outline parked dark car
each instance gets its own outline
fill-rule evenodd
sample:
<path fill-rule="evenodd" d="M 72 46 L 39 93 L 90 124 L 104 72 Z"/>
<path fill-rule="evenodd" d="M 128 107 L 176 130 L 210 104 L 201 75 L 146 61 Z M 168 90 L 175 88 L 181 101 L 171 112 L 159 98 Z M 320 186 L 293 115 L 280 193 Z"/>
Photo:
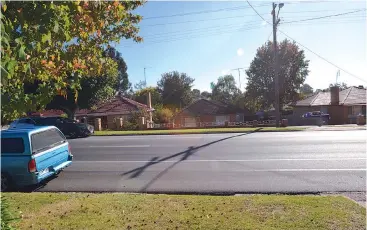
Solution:
<path fill-rule="evenodd" d="M 310 119 L 308 118 L 314 119 L 318 119 L 316 120 L 319 124 L 320 125 L 324 124 L 328 124 L 328 123 L 330 119 L 330 115 L 328 114 L 326 114 L 320 111 L 314 111 L 312 112 L 308 112 L 302 115 L 303 118 Z M 320 122 L 322 123 L 319 123 Z"/>
<path fill-rule="evenodd" d="M 90 125 L 84 123 L 80 123 L 74 120 L 68 118 L 58 117 L 26 117 L 28 118 L 23 118 L 16 120 L 9 125 L 11 129 L 17 128 L 21 128 L 29 126 L 54 126 L 58 128 L 63 134 L 72 138 L 81 137 L 85 137 L 89 136 L 94 133 L 94 127 Z"/>
<path fill-rule="evenodd" d="M 330 117 L 329 114 L 326 114 L 322 112 L 318 111 L 314 111 L 312 112 L 308 112 L 303 115 L 304 118 L 317 117 L 321 117 L 327 119 L 328 121 Z"/>

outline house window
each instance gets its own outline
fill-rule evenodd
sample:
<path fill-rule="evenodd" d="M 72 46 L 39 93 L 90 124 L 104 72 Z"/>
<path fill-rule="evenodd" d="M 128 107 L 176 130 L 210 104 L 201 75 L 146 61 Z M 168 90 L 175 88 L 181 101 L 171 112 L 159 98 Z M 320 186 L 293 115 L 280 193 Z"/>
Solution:
<path fill-rule="evenodd" d="M 366 115 L 366 105 L 363 105 L 362 108 L 362 114 L 365 115 Z"/>
<path fill-rule="evenodd" d="M 357 115 L 362 114 L 362 110 L 363 110 L 361 105 L 356 105 L 358 106 L 350 106 L 348 109 L 348 114 L 351 115 Z M 365 108 L 366 108 L 364 105 L 364 115 L 365 113 Z"/>
<path fill-rule="evenodd" d="M 352 115 L 352 106 L 349 106 L 348 109 L 348 115 Z"/>

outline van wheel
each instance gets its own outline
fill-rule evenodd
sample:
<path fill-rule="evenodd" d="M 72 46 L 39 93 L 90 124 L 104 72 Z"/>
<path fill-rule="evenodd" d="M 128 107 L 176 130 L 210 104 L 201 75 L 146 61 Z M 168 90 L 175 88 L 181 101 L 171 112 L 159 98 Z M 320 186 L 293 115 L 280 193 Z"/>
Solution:
<path fill-rule="evenodd" d="M 5 173 L 1 173 L 1 192 L 3 192 L 9 190 L 11 188 L 11 184 L 10 177 Z"/>

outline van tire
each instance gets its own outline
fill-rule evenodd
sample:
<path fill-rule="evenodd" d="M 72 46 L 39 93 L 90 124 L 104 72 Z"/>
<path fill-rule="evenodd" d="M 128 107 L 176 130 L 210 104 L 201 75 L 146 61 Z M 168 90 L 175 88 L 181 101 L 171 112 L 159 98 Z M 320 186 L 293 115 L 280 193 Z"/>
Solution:
<path fill-rule="evenodd" d="M 7 191 L 11 189 L 12 185 L 10 176 L 7 173 L 3 172 L 1 174 L 1 192 Z"/>

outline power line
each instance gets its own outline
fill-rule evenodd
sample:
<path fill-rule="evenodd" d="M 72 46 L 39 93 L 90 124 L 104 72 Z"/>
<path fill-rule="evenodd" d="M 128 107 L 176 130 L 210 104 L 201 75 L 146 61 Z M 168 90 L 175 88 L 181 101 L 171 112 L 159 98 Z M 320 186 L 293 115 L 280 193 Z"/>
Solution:
<path fill-rule="evenodd" d="M 249 21 L 245 22 L 247 23 L 234 25 L 232 24 L 218 25 L 214 26 L 199 28 L 197 28 L 189 30 L 182 30 L 166 32 L 162 33 L 158 33 L 148 34 L 144 36 L 145 38 L 150 37 L 158 36 L 163 35 L 168 35 L 183 34 L 190 33 L 194 31 L 203 31 L 209 29 L 209 30 L 216 29 L 227 28 L 239 26 L 252 25 L 256 25 L 262 21 Z M 363 17 L 364 19 L 364 16 L 360 15 L 356 15 L 349 18 L 354 18 Z M 297 21 L 298 22 L 304 22 L 301 20 L 299 21 Z M 342 19 L 346 19 L 345 16 L 344 18 L 340 18 Z M 308 20 L 303 20 L 306 21 Z M 296 20 L 295 22 L 296 23 Z"/>
<path fill-rule="evenodd" d="M 366 11 L 366 9 L 359 9 L 361 10 L 352 11 L 344 13 L 337 14 L 324 16 L 320 17 L 308 18 L 309 19 L 298 20 L 290 21 L 286 21 L 281 24 L 284 24 L 298 22 L 308 21 L 321 19 L 333 17 L 345 15 L 359 12 L 364 11 Z"/>
<path fill-rule="evenodd" d="M 280 32 L 287 37 L 295 42 L 299 45 L 306 49 L 307 50 L 320 58 L 325 61 L 337 68 L 350 75 L 364 82 L 367 82 L 367 81 L 353 74 L 346 70 L 331 62 L 325 58 L 313 51 L 307 47 L 303 45 L 288 35 L 282 31 L 278 29 L 279 33 Z"/>
<path fill-rule="evenodd" d="M 250 7 L 242 6 L 237 6 L 239 7 L 221 8 L 223 9 L 211 10 L 199 11 L 184 13 L 169 15 L 156 16 L 144 18 L 142 19 L 147 20 L 152 19 L 165 18 L 176 17 L 190 15 L 200 14 L 211 13 L 223 11 L 228 11 L 237 10 L 246 9 Z M 261 4 L 263 5 L 258 5 L 257 7 L 267 6 L 269 4 Z"/>
<path fill-rule="evenodd" d="M 251 5 L 249 1 L 246 2 L 249 4 L 249 5 L 261 19 L 271 25 L 272 25 L 272 24 L 268 22 L 268 21 L 264 19 L 262 15 L 259 14 L 255 8 Z"/>
<path fill-rule="evenodd" d="M 141 25 L 142 28 L 147 27 L 161 26 L 170 25 L 180 24 L 191 23 L 219 20 L 226 19 L 240 18 L 247 17 L 252 17 L 257 15 L 255 14 L 251 14 L 246 15 L 243 15 L 226 17 L 214 18 L 205 19 L 195 20 L 182 21 L 176 22 L 161 23 L 153 24 Z M 341 11 L 339 10 L 309 10 L 307 11 L 293 11 L 283 12 L 283 14 L 290 14 L 309 13 L 326 12 Z M 301 16 L 297 15 L 297 17 L 309 17 L 307 16 Z M 267 14 L 262 14 L 262 16 L 265 16 L 269 14 Z M 352 10 L 358 10 L 356 9 L 349 9 Z"/>
<path fill-rule="evenodd" d="M 246 31 L 256 29 L 265 28 L 262 26 L 251 26 L 253 27 L 239 28 L 241 29 L 236 28 L 227 30 L 224 29 L 220 31 L 203 31 L 199 32 L 194 35 L 189 35 L 194 33 L 182 34 L 174 34 L 165 36 L 157 37 L 153 37 L 154 40 L 149 40 L 141 44 L 146 45 L 150 45 L 169 42 L 174 42 L 184 40 L 200 38 L 205 37 L 216 36 L 221 35 Z M 314 23 L 311 24 L 306 22 L 287 24 L 283 26 L 293 26 L 306 25 L 310 26 L 327 25 L 334 24 L 351 23 L 362 22 L 360 21 L 354 20 L 350 20 L 348 21 L 339 21 L 321 22 L 316 24 Z M 121 47 L 127 48 L 132 47 L 140 44 L 122 44 L 123 46 Z"/>
<path fill-rule="evenodd" d="M 168 35 L 172 34 L 183 33 L 188 33 L 194 31 L 203 31 L 215 29 L 227 28 L 239 26 L 252 25 L 259 25 L 260 23 L 260 21 L 248 21 L 248 22 L 241 24 L 231 24 L 219 25 L 207 27 L 197 28 L 189 30 L 180 30 L 167 32 L 161 33 L 148 34 L 144 37 L 147 37 L 159 35 L 163 35 L 168 34 Z"/>
<path fill-rule="evenodd" d="M 260 28 L 258 27 L 247 27 L 249 28 L 244 28 L 232 30 L 222 31 L 221 30 L 218 34 L 218 31 L 213 31 L 209 34 L 197 34 L 200 36 L 195 36 L 185 35 L 186 34 L 180 35 L 184 37 L 171 38 L 167 38 L 166 41 L 164 37 L 162 40 L 157 40 L 144 43 L 145 44 L 155 44 L 165 42 L 171 42 L 175 41 L 192 39 L 196 38 L 212 36 L 220 35 L 237 32 L 245 31 Z M 125 48 L 130 47 L 132 47 L 132 45 L 128 46 L 124 46 Z"/>
<path fill-rule="evenodd" d="M 356 20 L 358 19 L 350 20 L 346 20 L 330 21 L 320 22 L 318 23 L 302 22 L 295 23 L 283 24 L 283 26 L 294 26 L 298 25 L 305 26 L 313 26 L 324 25 L 337 24 L 354 23 L 366 23 L 365 18 L 362 18 L 365 20 Z"/>

